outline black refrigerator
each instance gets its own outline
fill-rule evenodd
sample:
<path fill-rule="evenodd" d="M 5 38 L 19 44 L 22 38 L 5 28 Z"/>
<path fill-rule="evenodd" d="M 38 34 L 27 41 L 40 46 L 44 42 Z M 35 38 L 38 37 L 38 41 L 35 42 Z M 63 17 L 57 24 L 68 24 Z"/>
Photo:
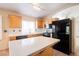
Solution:
<path fill-rule="evenodd" d="M 53 46 L 53 48 L 64 53 L 69 55 L 71 52 L 71 43 L 72 45 L 71 41 L 71 37 L 72 33 L 71 34 L 72 28 L 71 30 L 72 25 L 71 27 L 72 22 L 69 18 L 67 19 L 65 19 L 57 21 L 52 22 L 52 37 L 55 38 L 60 39 L 60 42 L 59 42 Z"/>

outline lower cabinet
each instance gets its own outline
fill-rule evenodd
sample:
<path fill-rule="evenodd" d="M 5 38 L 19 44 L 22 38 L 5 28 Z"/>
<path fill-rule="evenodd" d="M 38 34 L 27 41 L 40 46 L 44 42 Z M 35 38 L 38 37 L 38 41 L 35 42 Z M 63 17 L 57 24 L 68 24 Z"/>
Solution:
<path fill-rule="evenodd" d="M 27 38 L 27 35 L 22 35 L 24 36 L 12 36 L 10 37 L 10 41 L 17 40 L 23 39 Z"/>
<path fill-rule="evenodd" d="M 42 34 L 30 34 L 32 35 L 27 35 L 15 36 L 10 36 L 10 41 L 23 39 L 29 38 L 33 37 L 42 36 Z"/>
<path fill-rule="evenodd" d="M 27 38 L 27 35 L 23 35 L 25 36 L 16 36 L 16 40 L 24 39 Z"/>
<path fill-rule="evenodd" d="M 10 41 L 16 40 L 16 36 L 11 36 L 10 39 Z"/>

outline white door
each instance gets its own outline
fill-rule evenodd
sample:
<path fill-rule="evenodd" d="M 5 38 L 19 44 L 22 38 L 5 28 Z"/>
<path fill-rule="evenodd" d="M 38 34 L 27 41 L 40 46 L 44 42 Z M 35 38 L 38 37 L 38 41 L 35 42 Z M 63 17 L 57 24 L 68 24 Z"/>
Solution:
<path fill-rule="evenodd" d="M 76 17 L 74 21 L 74 28 L 73 26 L 74 32 L 73 30 L 74 38 L 73 36 L 74 40 L 74 49 L 75 55 L 78 55 L 79 57 L 79 17 Z"/>
<path fill-rule="evenodd" d="M 0 16 L 0 40 L 2 40 L 2 16 Z"/>
<path fill-rule="evenodd" d="M 8 23 L 9 25 L 8 16 L 6 15 L 2 15 L 4 16 L 0 16 L 0 50 L 7 49 L 8 49 L 8 44 L 9 40 L 8 31 L 6 33 L 5 30 L 8 30 L 8 26 L 9 28 Z"/>

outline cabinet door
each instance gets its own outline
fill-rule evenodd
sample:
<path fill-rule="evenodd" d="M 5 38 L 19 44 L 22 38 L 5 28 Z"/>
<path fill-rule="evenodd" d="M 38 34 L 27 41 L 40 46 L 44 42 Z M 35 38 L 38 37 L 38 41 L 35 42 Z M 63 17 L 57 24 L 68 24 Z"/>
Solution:
<path fill-rule="evenodd" d="M 40 28 L 44 28 L 44 20 L 37 20 L 37 27 Z"/>
<path fill-rule="evenodd" d="M 22 17 L 20 16 L 9 16 L 10 24 L 10 28 L 21 28 L 22 26 Z"/>

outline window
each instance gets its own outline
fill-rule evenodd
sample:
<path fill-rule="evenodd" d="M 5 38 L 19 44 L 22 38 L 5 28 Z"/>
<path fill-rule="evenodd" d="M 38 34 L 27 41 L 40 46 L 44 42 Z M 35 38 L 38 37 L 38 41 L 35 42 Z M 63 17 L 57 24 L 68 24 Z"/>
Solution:
<path fill-rule="evenodd" d="M 23 20 L 22 23 L 22 32 L 26 34 L 29 34 L 35 32 L 35 27 L 36 29 L 35 25 L 35 21 L 33 21 Z"/>

